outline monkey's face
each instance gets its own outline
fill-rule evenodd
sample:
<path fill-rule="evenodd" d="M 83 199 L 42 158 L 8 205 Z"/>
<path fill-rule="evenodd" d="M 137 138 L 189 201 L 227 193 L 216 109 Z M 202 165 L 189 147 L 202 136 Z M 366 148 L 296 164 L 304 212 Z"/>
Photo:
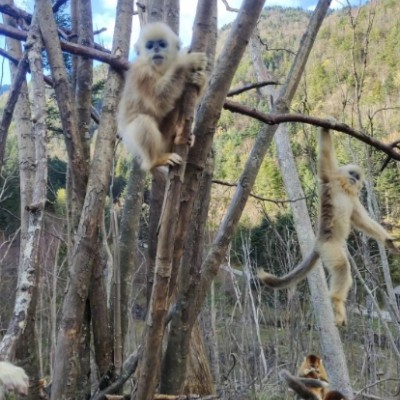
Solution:
<path fill-rule="evenodd" d="M 355 186 L 358 192 L 362 187 L 364 183 L 364 174 L 362 170 L 359 166 L 351 164 L 343 166 L 339 168 L 339 170 L 347 179 L 350 185 Z"/>
<path fill-rule="evenodd" d="M 146 25 L 143 29 L 140 35 L 135 47 L 139 57 L 144 58 L 152 67 L 161 72 L 164 72 L 176 59 L 179 48 L 179 39 L 175 34 L 166 24 L 158 22 Z"/>

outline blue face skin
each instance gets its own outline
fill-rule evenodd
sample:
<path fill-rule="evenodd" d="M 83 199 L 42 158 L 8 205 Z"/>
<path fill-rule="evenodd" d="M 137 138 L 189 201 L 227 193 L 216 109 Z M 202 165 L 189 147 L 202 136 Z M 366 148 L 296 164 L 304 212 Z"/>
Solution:
<path fill-rule="evenodd" d="M 161 64 L 165 58 L 163 54 L 167 51 L 168 45 L 167 41 L 164 39 L 159 39 L 157 40 L 149 40 L 145 43 L 145 47 L 146 49 L 149 53 L 153 53 L 152 58 L 153 62 L 156 64 Z"/>

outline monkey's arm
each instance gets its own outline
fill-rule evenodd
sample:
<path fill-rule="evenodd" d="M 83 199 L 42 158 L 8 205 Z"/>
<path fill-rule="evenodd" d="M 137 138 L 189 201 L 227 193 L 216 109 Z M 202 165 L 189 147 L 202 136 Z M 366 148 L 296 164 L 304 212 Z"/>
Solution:
<path fill-rule="evenodd" d="M 282 370 L 278 373 L 281 379 L 285 380 L 289 387 L 297 393 L 302 399 L 309 400 L 320 400 L 320 398 L 310 391 L 306 385 L 302 383 L 300 379 L 292 375 L 286 370 Z M 320 384 L 318 387 L 322 388 L 324 385 L 322 381 L 314 380 L 316 385 Z"/>
<path fill-rule="evenodd" d="M 331 135 L 328 129 L 324 128 L 321 128 L 319 136 L 319 146 L 318 169 L 318 176 L 322 183 L 327 183 L 330 179 L 333 173 L 337 170 L 338 166 L 336 158 L 335 151 L 333 144 Z"/>
<path fill-rule="evenodd" d="M 166 72 L 156 84 L 156 94 L 161 97 L 169 98 L 174 103 L 181 95 L 187 82 L 190 81 L 195 84 L 197 82 L 204 85 L 205 79 L 204 71 L 207 61 L 206 53 L 188 53 L 186 54 L 180 54 L 175 62 Z M 204 75 L 204 79 L 191 79 L 196 72 L 201 75 L 202 73 Z"/>
<path fill-rule="evenodd" d="M 392 253 L 400 254 L 400 250 L 394 244 L 394 240 L 384 228 L 378 223 L 371 218 L 358 198 L 354 202 L 354 210 L 352 214 L 351 221 L 352 225 L 356 228 L 360 230 L 370 237 L 380 242 L 386 246 Z"/>
<path fill-rule="evenodd" d="M 275 289 L 282 289 L 296 284 L 300 281 L 304 279 L 314 266 L 319 258 L 319 253 L 314 249 L 306 258 L 291 271 L 287 274 L 281 277 L 278 277 L 272 274 L 270 274 L 261 269 L 258 270 L 258 278 L 265 284 Z"/>

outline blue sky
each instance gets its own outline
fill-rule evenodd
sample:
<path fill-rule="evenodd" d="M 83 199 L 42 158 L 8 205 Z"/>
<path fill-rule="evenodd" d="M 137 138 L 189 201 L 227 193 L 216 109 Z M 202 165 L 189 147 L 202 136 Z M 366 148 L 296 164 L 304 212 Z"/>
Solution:
<path fill-rule="evenodd" d="M 98 36 L 97 40 L 104 43 L 108 48 L 110 45 L 114 27 L 115 12 L 117 0 L 92 0 L 94 27 L 96 29 L 107 28 L 107 31 Z M 197 3 L 197 0 L 181 0 L 181 36 L 187 36 L 188 32 L 190 34 Z M 301 7 L 312 11 L 317 3 L 317 0 L 266 0 L 265 6 L 271 6 L 276 5 L 284 7 Z M 219 25 L 220 27 L 232 21 L 235 17 L 235 13 L 227 11 L 221 0 L 218 0 Z M 20 7 L 32 13 L 34 0 L 15 0 L 15 3 Z M 342 7 L 347 4 L 347 0 L 333 0 L 331 8 L 337 9 Z M 232 7 L 239 8 L 243 0 L 228 0 L 228 4 Z M 350 0 L 352 5 L 360 5 L 367 0 Z M 134 29 L 133 36 L 133 43 L 137 36 L 137 29 Z M 134 18 L 134 25 L 138 26 L 137 18 Z"/>
<path fill-rule="evenodd" d="M 99 29 L 106 27 L 107 31 L 98 36 L 98 40 L 108 47 L 111 41 L 114 25 L 115 8 L 116 0 L 92 0 L 94 19 L 94 28 Z M 192 27 L 195 10 L 196 10 L 197 0 L 181 0 L 181 27 L 180 36 L 184 45 L 188 45 L 190 41 Z M 310 10 L 314 9 L 318 0 L 266 0 L 266 6 L 271 6 L 276 5 L 284 7 L 301 7 Z M 227 11 L 222 1 L 218 0 L 218 18 L 220 27 L 230 22 L 232 22 L 237 13 Z M 138 32 L 138 20 L 134 17 L 134 28 L 131 43 L 134 44 L 137 38 Z M 337 9 L 342 7 L 347 4 L 345 0 L 333 0 L 331 8 Z M 228 4 L 232 7 L 239 8 L 243 0 L 228 0 Z M 351 5 L 359 5 L 365 2 L 365 0 L 351 0 Z"/>
<path fill-rule="evenodd" d="M 96 37 L 96 41 L 100 43 L 107 48 L 111 48 L 111 44 L 115 20 L 116 0 L 92 0 L 94 29 L 96 30 L 106 28 L 107 30 Z M 181 0 L 181 23 L 180 36 L 184 46 L 186 46 L 190 43 L 193 21 L 197 3 L 197 0 Z M 266 6 L 299 7 L 310 10 L 314 9 L 318 0 L 266 0 Z M 236 13 L 227 11 L 222 1 L 218 0 L 218 21 L 220 27 L 234 20 Z M 16 5 L 30 12 L 33 11 L 34 0 L 15 0 Z M 133 31 L 131 40 L 132 48 L 138 36 L 138 18 L 134 17 Z M 4 68 L 3 84 L 10 83 L 8 63 L 5 63 Z M 331 8 L 337 9 L 346 5 L 346 0 L 333 0 Z M 243 0 L 228 0 L 228 4 L 234 8 L 239 8 Z M 351 4 L 358 6 L 367 0 L 351 0 Z M 0 38 L 0 46 L 4 47 L 4 38 Z"/>

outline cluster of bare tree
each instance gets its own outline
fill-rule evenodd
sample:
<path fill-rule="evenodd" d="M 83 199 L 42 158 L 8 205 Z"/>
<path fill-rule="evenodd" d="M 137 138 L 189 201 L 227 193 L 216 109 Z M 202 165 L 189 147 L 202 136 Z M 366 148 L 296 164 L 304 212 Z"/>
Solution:
<path fill-rule="evenodd" d="M 110 221 L 111 241 L 105 229 L 105 212 L 114 162 L 117 129 L 116 116 L 130 44 L 132 24 L 164 20 L 177 32 L 179 24 L 179 0 L 150 0 L 138 3 L 135 13 L 133 0 L 118 0 L 114 35 L 111 54 L 94 41 L 90 1 L 70 0 L 72 29 L 68 31 L 59 29 L 53 15 L 64 2 L 36 1 L 33 16 L 14 6 L 13 0 L 0 0 L 4 23 L 0 25 L 0 33 L 7 37 L 7 50 L 0 53 L 10 60 L 13 81 L 0 126 L 0 168 L 3 162 L 8 129 L 13 117 L 18 135 L 20 170 L 21 202 L 20 251 L 15 305 L 7 331 L 0 343 L 0 358 L 16 360 L 25 368 L 32 382 L 28 398 L 37 399 L 45 395 L 38 384 L 43 370 L 37 339 L 36 315 L 43 298 L 39 289 L 47 192 L 46 85 L 53 87 L 60 115 L 68 160 L 67 211 L 67 248 L 68 282 L 60 300 L 55 288 L 52 293 L 51 360 L 51 384 L 49 390 L 51 399 L 105 399 L 109 394 L 120 393 L 125 382 L 135 373 L 136 385 L 132 397 L 142 400 L 157 398 L 154 394 L 215 396 L 214 380 L 223 376 L 218 371 L 218 362 L 209 361 L 199 321 L 199 316 L 216 275 L 225 261 L 231 240 L 250 194 L 265 154 L 275 135 L 282 173 L 289 199 L 304 199 L 291 150 L 285 122 L 299 121 L 342 131 L 382 151 L 395 160 L 400 160 L 398 144 L 388 145 L 340 123 L 290 114 L 289 110 L 317 34 L 330 5 L 331 0 L 319 0 L 304 34 L 287 78 L 279 91 L 269 85 L 261 89 L 262 95 L 272 99 L 269 114 L 264 114 L 226 100 L 233 77 L 248 44 L 259 86 L 275 80 L 266 69 L 261 59 L 262 47 L 255 28 L 264 5 L 264 0 L 244 0 L 217 60 L 214 63 L 217 34 L 217 0 L 198 0 L 191 49 L 206 53 L 209 61 L 208 84 L 195 115 L 193 129 L 196 139 L 194 146 L 176 145 L 176 150 L 187 162 L 171 169 L 167 181 L 155 175 L 152 181 L 146 262 L 147 306 L 146 322 L 136 348 L 129 343 L 134 293 L 131 288 L 144 260 L 138 249 L 139 231 L 145 177 L 135 160 L 132 165 L 121 215 L 111 206 Z M 204 243 L 213 170 L 213 138 L 222 107 L 258 118 L 265 123 L 260 130 L 236 187 L 232 200 L 205 256 Z M 343 348 L 330 306 L 323 269 L 319 266 L 309 277 L 321 349 L 333 387 L 339 388 L 349 398 L 354 398 Z M 313 232 L 305 201 L 291 203 L 302 253 L 306 254 L 313 245 Z M 100 114 L 92 107 L 93 62 L 94 58 L 109 65 Z M 188 88 L 179 104 L 186 131 L 191 130 L 195 93 Z M 389 277 L 387 283 L 393 321 L 400 321 L 400 317 Z M 260 335 L 256 329 L 257 346 L 265 375 L 268 370 Z M 72 75 L 67 73 L 63 52 L 73 54 Z M 91 146 L 88 132 L 92 123 L 97 125 L 96 142 Z M 51 77 L 43 72 L 43 48 L 47 56 Z M 52 286 L 56 287 L 59 270 L 52 270 Z M 257 314 L 251 294 L 249 306 L 255 320 Z M 208 323 L 212 333 L 216 321 L 211 313 Z M 57 301 L 61 302 L 61 312 L 57 317 Z M 29 71 L 31 80 L 29 91 L 26 76 Z"/>

